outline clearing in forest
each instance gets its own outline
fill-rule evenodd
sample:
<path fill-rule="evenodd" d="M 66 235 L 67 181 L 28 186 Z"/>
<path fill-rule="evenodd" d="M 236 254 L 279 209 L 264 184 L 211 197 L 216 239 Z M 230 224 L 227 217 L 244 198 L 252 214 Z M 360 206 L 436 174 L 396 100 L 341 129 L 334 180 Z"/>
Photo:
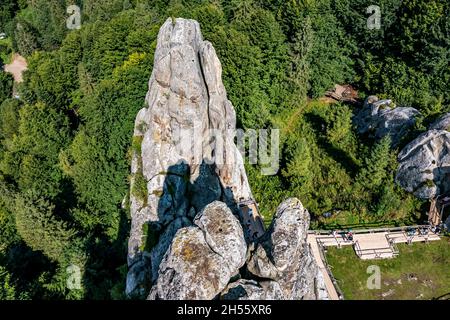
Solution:
<path fill-rule="evenodd" d="M 431 299 L 440 297 L 450 292 L 450 274 L 448 269 L 450 264 L 450 238 L 444 236 L 441 240 L 428 243 L 398 244 L 400 254 L 396 258 L 379 260 L 361 260 L 356 256 L 352 247 L 344 247 L 340 249 L 334 246 L 327 249 L 327 259 L 332 272 L 344 294 L 345 300 L 361 300 L 414 299 Z M 368 289 L 367 281 L 371 274 L 367 272 L 367 268 L 372 265 L 380 267 L 381 277 L 381 289 Z"/>

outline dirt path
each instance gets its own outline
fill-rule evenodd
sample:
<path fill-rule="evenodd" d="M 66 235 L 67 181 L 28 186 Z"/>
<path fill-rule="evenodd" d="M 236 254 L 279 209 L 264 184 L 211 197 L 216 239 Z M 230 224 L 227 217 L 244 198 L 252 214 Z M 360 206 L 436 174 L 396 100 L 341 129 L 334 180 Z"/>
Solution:
<path fill-rule="evenodd" d="M 283 134 L 287 135 L 293 131 L 298 120 L 303 111 L 306 109 L 311 102 L 315 101 L 310 99 L 309 98 L 305 105 L 303 105 L 299 107 L 291 114 L 286 122 L 286 124 L 282 130 Z M 337 103 L 337 101 L 331 98 L 327 97 L 322 97 L 317 100 L 317 101 L 328 104 L 333 104 Z"/>
<path fill-rule="evenodd" d="M 16 53 L 16 54 L 13 55 L 12 61 L 11 63 L 4 66 L 5 73 L 6 72 L 10 73 L 13 75 L 15 83 L 19 83 L 23 81 L 23 79 L 22 75 L 23 71 L 27 70 L 27 63 L 25 58 L 20 55 Z"/>

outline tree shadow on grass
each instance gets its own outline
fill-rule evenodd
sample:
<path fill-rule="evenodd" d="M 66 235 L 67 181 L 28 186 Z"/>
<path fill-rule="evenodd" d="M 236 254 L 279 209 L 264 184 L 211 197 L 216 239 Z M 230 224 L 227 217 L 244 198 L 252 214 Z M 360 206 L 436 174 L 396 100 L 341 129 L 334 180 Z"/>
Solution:
<path fill-rule="evenodd" d="M 318 144 L 320 148 L 326 152 L 331 158 L 337 162 L 342 165 L 345 170 L 350 177 L 355 178 L 358 171 L 358 166 L 352 158 L 343 150 L 332 145 L 327 139 L 324 133 L 326 129 L 326 123 L 325 119 L 315 114 L 311 113 L 306 113 L 305 116 L 306 120 L 310 123 L 316 135 Z"/>

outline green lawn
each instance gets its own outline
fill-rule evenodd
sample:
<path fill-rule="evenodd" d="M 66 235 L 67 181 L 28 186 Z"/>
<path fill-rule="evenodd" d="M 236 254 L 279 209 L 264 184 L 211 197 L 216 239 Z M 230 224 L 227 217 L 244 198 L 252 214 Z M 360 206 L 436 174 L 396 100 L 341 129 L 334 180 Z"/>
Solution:
<path fill-rule="evenodd" d="M 344 294 L 345 300 L 366 299 L 370 300 L 391 299 L 430 299 L 438 297 L 450 292 L 450 238 L 446 237 L 440 241 L 428 243 L 415 243 L 411 245 L 402 244 L 398 245 L 400 252 L 399 256 L 393 259 L 373 260 L 360 260 L 355 254 L 352 247 L 345 247 L 341 249 L 334 247 L 328 248 L 326 256 L 332 272 Z M 367 279 L 372 275 L 366 272 L 369 265 L 375 265 L 380 268 L 381 276 L 381 289 L 367 289 Z"/>

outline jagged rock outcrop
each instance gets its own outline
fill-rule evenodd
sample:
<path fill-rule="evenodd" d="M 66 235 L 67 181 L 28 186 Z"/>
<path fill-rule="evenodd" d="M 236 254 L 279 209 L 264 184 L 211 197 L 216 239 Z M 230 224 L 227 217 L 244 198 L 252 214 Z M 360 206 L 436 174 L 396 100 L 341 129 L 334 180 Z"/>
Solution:
<path fill-rule="evenodd" d="M 212 299 L 224 289 L 232 276 L 236 275 L 245 262 L 247 248 L 242 229 L 238 220 L 232 213 L 225 203 L 216 201 L 205 207 L 194 219 L 195 226 L 180 229 L 176 234 L 159 267 L 157 280 L 150 294 L 150 299 L 170 299 L 174 300 L 187 299 Z"/>
<path fill-rule="evenodd" d="M 396 176 L 396 181 L 407 191 L 422 199 L 430 199 L 442 194 L 450 192 L 450 132 L 443 130 L 436 130 L 432 129 L 420 135 L 406 146 L 400 153 L 398 157 L 399 165 Z"/>
<path fill-rule="evenodd" d="M 226 92 L 221 79 L 222 68 L 213 47 L 209 42 L 203 41 L 198 22 L 184 19 L 168 19 L 160 29 L 154 61 L 154 68 L 149 83 L 149 89 L 146 99 L 146 107 L 140 110 L 135 120 L 134 141 L 130 202 L 132 221 L 132 228 L 129 240 L 129 265 L 141 258 L 142 232 L 144 223 L 157 223 L 165 226 L 178 217 L 193 216 L 207 204 L 215 200 L 222 200 L 228 204 L 241 198 L 250 198 L 251 194 L 241 156 L 232 140 L 224 142 L 224 152 L 212 154 L 215 147 L 214 137 L 211 136 L 211 128 L 226 136 L 226 131 L 235 129 L 235 114 L 232 104 L 226 97 Z M 215 159 L 214 168 L 204 163 L 211 162 Z M 193 195 L 192 200 L 188 201 L 188 194 Z"/>
<path fill-rule="evenodd" d="M 280 206 L 271 228 L 262 238 L 261 243 L 246 237 L 248 227 L 240 220 L 238 202 L 252 198 L 242 158 L 233 141 L 236 120 L 234 109 L 226 94 L 221 77 L 221 64 L 211 43 L 203 40 L 197 21 L 182 19 L 168 19 L 160 29 L 152 74 L 146 99 L 146 107 L 139 111 L 135 122 L 131 174 L 130 208 L 132 221 L 128 247 L 128 271 L 126 293 L 129 297 L 146 297 L 150 299 L 211 299 L 221 297 L 225 299 L 305 299 L 328 298 L 321 291 L 321 278 L 306 241 L 306 231 L 309 225 L 309 214 L 297 199 L 290 199 Z"/>
<path fill-rule="evenodd" d="M 281 204 L 278 208 L 271 225 L 265 236 L 250 249 L 247 264 L 248 271 L 252 274 L 258 277 L 272 280 L 278 283 L 282 289 L 284 299 L 317 299 L 317 293 L 325 288 L 322 278 L 316 277 L 319 271 L 313 258 L 306 240 L 309 226 L 310 218 L 309 214 L 298 199 L 290 198 Z"/>
<path fill-rule="evenodd" d="M 380 100 L 375 96 L 369 96 L 365 101 L 363 107 L 355 117 L 354 121 L 360 134 L 367 134 L 373 138 L 380 139 L 388 135 L 391 137 L 392 145 L 396 146 L 407 133 L 410 128 L 415 124 L 415 118 L 421 113 L 417 110 L 410 107 L 395 107 L 390 99 Z"/>
<path fill-rule="evenodd" d="M 314 260 L 306 239 L 309 222 L 309 214 L 298 199 L 291 198 L 282 203 L 278 209 L 270 229 L 257 243 L 252 244 L 254 249 L 248 251 L 240 223 L 225 203 L 215 201 L 198 214 L 194 220 L 195 226 L 179 229 L 160 264 L 156 282 L 149 295 L 148 299 L 209 299 L 216 298 L 238 300 L 270 300 L 293 299 L 327 299 L 328 297 L 323 279 Z M 247 271 L 241 275 L 239 269 L 245 264 Z M 243 280 L 242 275 L 249 278 Z"/>
<path fill-rule="evenodd" d="M 450 113 L 448 113 L 442 116 L 438 119 L 430 126 L 429 130 L 442 130 L 449 131 L 450 133 Z"/>

